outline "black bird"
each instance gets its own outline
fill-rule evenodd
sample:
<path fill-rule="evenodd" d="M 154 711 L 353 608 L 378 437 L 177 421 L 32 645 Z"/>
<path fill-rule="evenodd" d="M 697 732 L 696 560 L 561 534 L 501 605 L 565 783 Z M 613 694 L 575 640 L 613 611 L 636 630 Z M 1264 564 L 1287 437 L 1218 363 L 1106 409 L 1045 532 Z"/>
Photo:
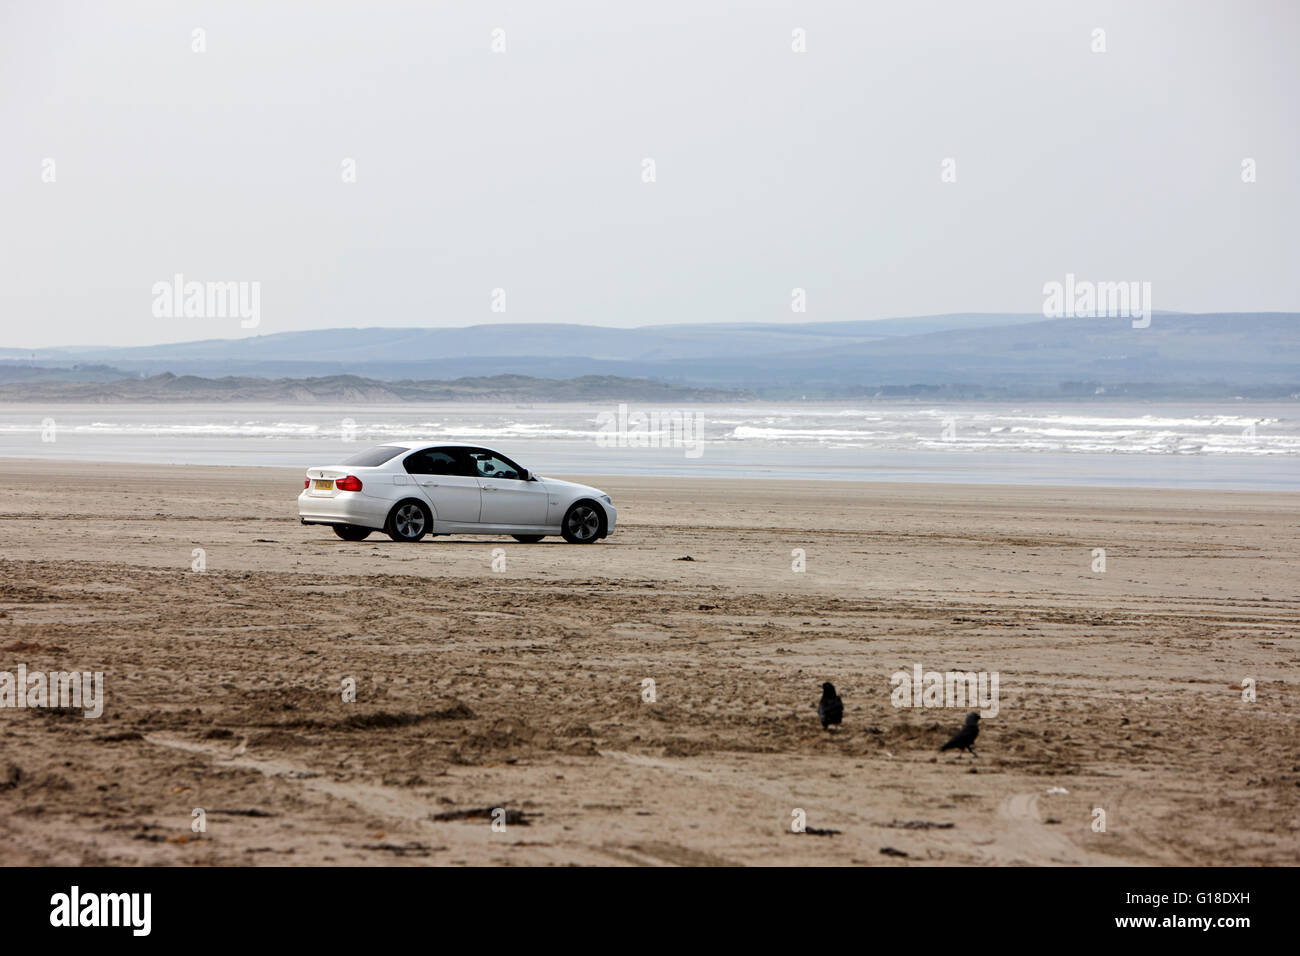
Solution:
<path fill-rule="evenodd" d="M 817 707 L 818 715 L 824 730 L 829 728 L 831 724 L 837 725 L 841 724 L 843 713 L 843 704 L 834 687 L 830 682 L 824 682 L 822 686 L 823 693 Z"/>
<path fill-rule="evenodd" d="M 940 748 L 941 752 L 952 749 L 965 750 L 974 757 L 978 756 L 973 749 L 973 745 L 978 735 L 980 715 L 974 711 L 967 715 L 963 728 Z"/>

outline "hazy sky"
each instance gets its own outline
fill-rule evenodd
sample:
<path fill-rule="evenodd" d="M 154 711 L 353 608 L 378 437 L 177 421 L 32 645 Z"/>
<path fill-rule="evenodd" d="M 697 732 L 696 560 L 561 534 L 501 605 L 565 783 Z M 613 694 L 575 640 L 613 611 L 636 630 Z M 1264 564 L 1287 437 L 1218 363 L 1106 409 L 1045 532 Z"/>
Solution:
<path fill-rule="evenodd" d="M 1300 3 L 1278 2 L 771 2 L 656 0 L 652 3 L 568 2 L 65 2 L 0 0 L 0 346 L 139 344 L 337 326 L 574 322 L 622 326 L 691 321 L 828 321 L 961 311 L 1040 311 L 1044 284 L 1072 272 L 1083 279 L 1150 281 L 1156 310 L 1300 310 Z M 261 282 L 261 326 L 246 331 L 236 317 L 156 318 L 152 285 L 178 272 L 188 280 Z M 791 289 L 806 289 L 807 312 L 791 313 Z M 1242 159 L 1255 159 L 1257 182 L 1242 182 Z M 940 181 L 945 157 L 955 160 L 956 182 Z M 792 51 L 793 30 L 806 30 L 806 53 Z M 356 160 L 356 183 L 343 182 L 343 160 Z M 491 311 L 495 288 L 505 289 L 505 312 Z M 195 28 L 206 31 L 206 52 L 193 52 Z M 644 159 L 654 159 L 656 182 L 643 182 Z M 1095 28 L 1104 29 L 1105 52 L 1093 52 Z M 500 27 L 506 51 L 491 49 Z"/>

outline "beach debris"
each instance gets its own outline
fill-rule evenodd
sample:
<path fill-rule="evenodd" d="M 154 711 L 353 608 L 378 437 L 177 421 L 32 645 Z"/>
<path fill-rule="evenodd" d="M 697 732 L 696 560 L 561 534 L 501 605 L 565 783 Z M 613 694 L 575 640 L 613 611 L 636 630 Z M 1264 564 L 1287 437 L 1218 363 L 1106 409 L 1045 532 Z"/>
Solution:
<path fill-rule="evenodd" d="M 370 851 L 387 852 L 399 857 L 412 856 L 426 857 L 434 852 L 447 849 L 446 845 L 436 847 L 415 841 L 409 841 L 404 843 L 380 842 L 360 845 L 360 849 Z M 357 845 L 353 844 L 344 844 L 350 848 Z"/>
<path fill-rule="evenodd" d="M 442 812 L 430 815 L 429 819 L 434 821 L 445 822 L 473 819 L 494 819 L 494 814 L 500 809 L 499 805 Z M 527 817 L 524 811 L 515 809 L 505 809 L 503 822 L 507 825 L 530 825 L 531 821 Z"/>
<path fill-rule="evenodd" d="M 805 834 L 819 836 L 828 836 L 840 835 L 842 831 L 830 828 L 821 828 L 810 826 L 805 826 L 802 830 L 790 831 L 797 835 Z"/>
<path fill-rule="evenodd" d="M 1046 792 L 1048 795 L 1063 794 L 1067 794 L 1070 792 L 1065 788 L 1057 786 L 1047 788 Z"/>
<path fill-rule="evenodd" d="M 951 829 L 955 827 L 954 822 L 940 822 L 924 820 L 918 820 L 900 821 L 896 820 L 886 824 L 882 824 L 883 827 L 891 828 L 915 830 L 938 829 Z"/>

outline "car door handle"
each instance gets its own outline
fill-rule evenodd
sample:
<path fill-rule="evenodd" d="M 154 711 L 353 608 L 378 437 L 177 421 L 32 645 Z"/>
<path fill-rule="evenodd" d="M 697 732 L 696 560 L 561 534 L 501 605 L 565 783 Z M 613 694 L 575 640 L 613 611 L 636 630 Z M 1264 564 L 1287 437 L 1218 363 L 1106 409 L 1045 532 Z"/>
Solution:
<path fill-rule="evenodd" d="M 421 484 L 426 487 L 440 487 L 439 483 L 435 481 L 422 481 Z"/>
<path fill-rule="evenodd" d="M 493 486 L 483 486 L 483 491 L 495 491 L 498 489 Z"/>

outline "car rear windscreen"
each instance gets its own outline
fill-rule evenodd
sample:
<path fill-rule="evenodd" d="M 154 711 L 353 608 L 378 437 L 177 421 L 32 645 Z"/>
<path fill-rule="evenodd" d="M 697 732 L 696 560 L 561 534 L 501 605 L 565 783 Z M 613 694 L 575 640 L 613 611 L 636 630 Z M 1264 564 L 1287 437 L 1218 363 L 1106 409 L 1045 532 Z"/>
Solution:
<path fill-rule="evenodd" d="M 341 462 L 345 465 L 364 467 L 373 467 L 381 465 L 390 460 L 398 454 L 408 450 L 402 447 L 381 445 L 369 449 Z"/>

